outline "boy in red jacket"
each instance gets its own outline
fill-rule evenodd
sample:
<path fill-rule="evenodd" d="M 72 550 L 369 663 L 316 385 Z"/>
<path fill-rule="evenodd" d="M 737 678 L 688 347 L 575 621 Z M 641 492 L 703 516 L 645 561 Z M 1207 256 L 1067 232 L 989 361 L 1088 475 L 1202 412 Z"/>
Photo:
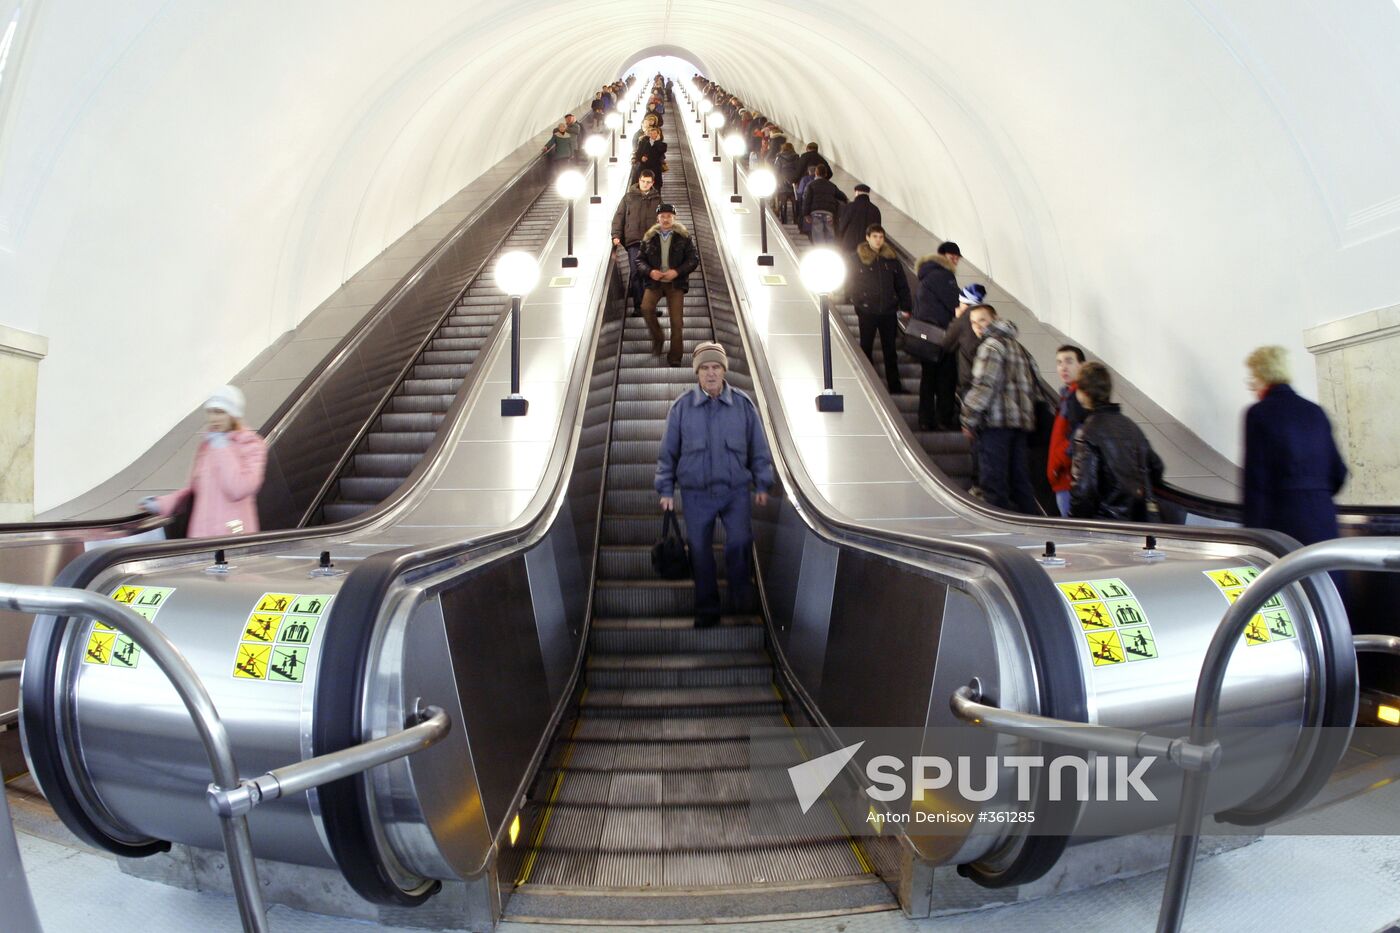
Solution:
<path fill-rule="evenodd" d="M 1075 431 L 1088 415 L 1075 396 L 1080 366 L 1085 360 L 1085 353 L 1077 346 L 1065 344 L 1057 349 L 1056 356 L 1056 370 L 1063 384 L 1051 437 L 1047 459 L 1047 478 L 1062 516 L 1069 516 L 1071 486 L 1072 442 Z"/>

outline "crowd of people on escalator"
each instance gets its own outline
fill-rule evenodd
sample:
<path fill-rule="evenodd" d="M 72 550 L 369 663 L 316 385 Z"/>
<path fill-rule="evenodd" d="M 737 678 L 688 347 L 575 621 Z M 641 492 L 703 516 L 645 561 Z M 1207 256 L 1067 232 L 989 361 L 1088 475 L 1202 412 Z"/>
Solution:
<path fill-rule="evenodd" d="M 949 240 L 915 263 L 912 290 L 903 260 L 889 241 L 869 185 L 855 184 L 851 198 L 833 181 L 834 170 L 816 142 L 807 142 L 799 155 L 794 141 L 775 121 L 718 84 L 698 74 L 690 82 L 748 143 L 748 164 L 770 166 L 779 182 L 771 206 L 781 222 L 795 221 L 814 245 L 830 245 L 846 255 L 848 270 L 844 297 L 857 312 L 860 348 L 874 365 L 874 340 L 879 336 L 885 383 L 892 394 L 907 393 L 900 376 L 899 353 L 905 353 L 920 366 L 917 426 L 920 431 L 961 431 L 973 443 L 974 494 L 996 507 L 1039 514 L 1027 451 L 1034 444 L 1045 449 L 1046 480 L 1061 516 L 1129 521 L 1162 521 L 1174 518 L 1156 494 L 1166 467 L 1139 425 L 1114 401 L 1112 373 L 1073 344 L 1063 344 L 1054 353 L 1059 396 L 1049 396 L 1040 388 L 1038 363 L 1020 341 L 1017 326 L 988 303 L 984 284 L 959 281 L 960 246 Z M 1259 397 L 1245 418 L 1244 508 L 1246 525 L 1279 529 L 1306 543 L 1337 536 L 1334 497 L 1348 475 L 1324 411 L 1292 390 L 1282 347 L 1263 347 L 1249 355 L 1250 387 Z"/>

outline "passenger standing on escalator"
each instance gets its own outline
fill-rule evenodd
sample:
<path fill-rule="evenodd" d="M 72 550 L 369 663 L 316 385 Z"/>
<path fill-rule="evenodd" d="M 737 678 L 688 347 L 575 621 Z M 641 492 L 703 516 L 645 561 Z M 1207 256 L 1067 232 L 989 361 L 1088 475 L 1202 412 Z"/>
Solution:
<path fill-rule="evenodd" d="M 643 237 L 655 221 L 657 210 L 661 203 L 661 193 L 654 187 L 655 175 L 651 169 L 644 169 L 640 173 L 636 184 L 629 189 L 620 203 L 613 222 L 612 239 L 614 246 L 624 248 L 628 254 L 630 274 L 629 291 L 633 300 L 633 312 L 640 315 L 646 282 L 638 264 Z"/>
<path fill-rule="evenodd" d="M 675 400 L 668 413 L 654 483 L 663 510 L 674 510 L 678 490 L 682 503 L 695 583 L 695 626 L 704 628 L 718 623 L 722 610 L 713 551 L 715 521 L 723 522 L 726 537 L 724 550 L 730 599 L 735 614 L 749 614 L 754 603 L 749 559 L 752 544 L 751 505 L 765 506 L 774 478 L 771 454 L 755 405 L 746 394 L 726 383 L 727 354 L 721 344 L 709 342 L 697 345 L 691 360 L 699 382 Z"/>
<path fill-rule="evenodd" d="M 688 230 L 675 221 L 675 209 L 671 204 L 661 203 L 656 209 L 657 223 L 644 234 L 637 267 L 644 277 L 645 288 L 641 309 L 653 342 L 652 353 L 659 355 L 665 350 L 665 339 L 657 318 L 657 308 L 663 296 L 668 304 L 670 328 L 669 366 L 681 366 L 684 350 L 684 297 L 689 287 L 688 277 L 699 265 L 699 254 Z"/>
<path fill-rule="evenodd" d="M 659 126 L 654 126 L 647 131 L 647 138 L 638 143 L 633 156 L 633 167 L 631 183 L 635 184 L 642 170 L 650 169 L 654 173 L 655 186 L 658 191 L 662 188 L 662 179 L 668 147 L 662 137 L 662 132 Z"/>
<path fill-rule="evenodd" d="M 1305 545 L 1339 536 L 1334 497 L 1343 485 L 1349 472 L 1335 443 L 1329 419 L 1320 406 L 1300 396 L 1291 388 L 1285 349 L 1276 345 L 1255 349 L 1245 361 L 1250 373 L 1247 383 L 1259 401 L 1248 409 L 1245 418 L 1243 519 L 1245 526 L 1274 529 L 1290 535 Z"/>
<path fill-rule="evenodd" d="M 890 394 L 906 394 L 901 380 L 896 346 L 898 313 L 910 309 L 912 302 L 911 294 L 903 266 L 893 249 L 885 241 L 885 231 L 880 225 L 871 225 L 867 228 L 865 241 L 859 246 L 847 290 L 858 317 L 860 346 L 865 355 L 874 363 L 873 353 L 876 334 L 880 337 L 887 386 Z"/>
<path fill-rule="evenodd" d="M 146 498 L 139 504 L 148 511 L 165 517 L 185 510 L 188 514 L 188 538 L 198 538 L 259 532 L 257 494 L 263 483 L 267 453 L 264 439 L 244 425 L 245 401 L 243 393 L 234 386 L 226 385 L 216 390 L 204 404 L 206 418 L 200 443 L 195 453 L 189 483 L 183 488 L 163 496 Z"/>
<path fill-rule="evenodd" d="M 1055 496 L 1060 516 L 1070 516 L 1072 477 L 1073 439 L 1076 431 L 1086 418 L 1088 412 L 1077 399 L 1077 383 L 1081 367 L 1085 361 L 1083 349 L 1067 344 L 1058 348 L 1056 355 L 1056 369 L 1062 385 L 1047 453 L 1047 480 Z"/>
<path fill-rule="evenodd" d="M 816 175 L 804 188 L 801 215 L 808 220 L 811 242 L 815 245 L 834 244 L 836 221 L 842 205 L 848 201 L 847 196 L 831 180 L 830 168 L 819 164 L 815 169 Z"/>
<path fill-rule="evenodd" d="M 575 137 L 569 133 L 567 125 L 561 122 L 556 128 L 550 139 L 542 150 L 549 158 L 552 171 L 557 174 L 570 166 L 574 160 L 575 146 Z"/>
<path fill-rule="evenodd" d="M 922 257 L 915 266 L 918 283 L 913 317 L 921 321 L 945 330 L 945 343 L 949 329 L 958 318 L 958 311 L 962 298 L 955 272 L 960 256 L 956 251 L 956 244 L 944 243 L 938 252 Z M 918 424 L 920 431 L 957 431 L 957 404 L 955 395 L 957 383 L 957 353 L 945 350 L 936 361 L 921 361 Z"/>
<path fill-rule="evenodd" d="M 981 340 L 974 360 L 971 387 L 963 400 L 962 421 L 965 434 L 975 441 L 978 464 L 978 479 L 985 501 L 997 507 L 1034 515 L 1039 512 L 1029 474 L 1027 452 L 1029 437 L 1035 426 L 1035 376 L 1029 355 L 1017 340 L 1017 329 L 1012 322 L 997 317 L 989 305 L 979 305 L 968 312 L 973 330 Z"/>
<path fill-rule="evenodd" d="M 1076 396 L 1088 414 L 1074 436 L 1070 517 L 1129 521 L 1159 521 L 1153 488 L 1161 482 L 1164 466 L 1140 428 L 1122 412 L 1119 405 L 1111 403 L 1112 381 L 1109 371 L 1101 363 L 1092 362 L 1081 365 L 1078 375 Z"/>

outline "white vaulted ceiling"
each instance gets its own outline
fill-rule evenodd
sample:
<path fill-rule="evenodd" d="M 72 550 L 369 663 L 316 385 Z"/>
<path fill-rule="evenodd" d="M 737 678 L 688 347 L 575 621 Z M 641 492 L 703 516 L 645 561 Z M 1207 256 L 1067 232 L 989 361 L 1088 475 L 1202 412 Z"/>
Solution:
<path fill-rule="evenodd" d="M 42 511 L 112 475 L 420 218 L 635 60 L 658 51 L 687 56 L 734 91 L 821 147 L 933 231 L 959 240 L 965 253 L 1044 318 L 1094 348 L 1207 440 L 1233 455 L 1243 396 L 1241 358 L 1255 344 L 1278 341 L 1293 349 L 1303 391 L 1313 388 L 1302 328 L 1400 301 L 1400 134 L 1400 12 L 1390 0 L 1348 0 L 1331 6 L 1258 0 L 872 2 L 868 0 L 603 2 L 315 0 L 221 3 L 192 0 L 0 0 L 0 14 L 18 7 L 20 27 L 0 82 L 0 322 L 49 336 L 50 356 L 41 366 L 36 505 Z"/>

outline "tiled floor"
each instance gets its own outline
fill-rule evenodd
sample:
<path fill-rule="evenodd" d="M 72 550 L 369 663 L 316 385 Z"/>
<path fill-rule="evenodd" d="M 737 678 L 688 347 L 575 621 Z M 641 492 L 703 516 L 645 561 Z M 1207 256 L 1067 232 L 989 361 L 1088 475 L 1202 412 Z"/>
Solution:
<path fill-rule="evenodd" d="M 1188 930 L 1275 933 L 1327 930 L 1331 933 L 1379 933 L 1400 918 L 1400 836 L 1330 836 L 1276 835 L 1199 863 L 1186 920 Z M 230 897 L 191 892 L 125 876 L 111 859 L 23 833 L 19 837 L 24 865 L 46 933 L 164 933 L 168 931 L 238 932 L 237 908 Z M 1164 880 L 1160 871 L 1034 902 L 914 922 L 895 912 L 811 920 L 726 925 L 724 930 L 772 933 L 882 933 L 889 930 L 916 933 L 1040 933 L 1064 929 L 1084 933 L 1152 930 Z M 278 906 L 270 910 L 270 926 L 277 933 L 347 933 L 375 929 L 408 933 L 408 929 L 312 914 Z M 1366 824 L 1369 814 L 1393 814 L 1400 805 L 1400 785 L 1393 784 L 1335 805 L 1312 819 L 1332 813 L 1348 824 Z M 507 923 L 498 927 L 504 933 L 533 933 L 549 929 L 594 933 L 601 928 Z M 667 928 L 698 933 L 699 925 Z"/>

